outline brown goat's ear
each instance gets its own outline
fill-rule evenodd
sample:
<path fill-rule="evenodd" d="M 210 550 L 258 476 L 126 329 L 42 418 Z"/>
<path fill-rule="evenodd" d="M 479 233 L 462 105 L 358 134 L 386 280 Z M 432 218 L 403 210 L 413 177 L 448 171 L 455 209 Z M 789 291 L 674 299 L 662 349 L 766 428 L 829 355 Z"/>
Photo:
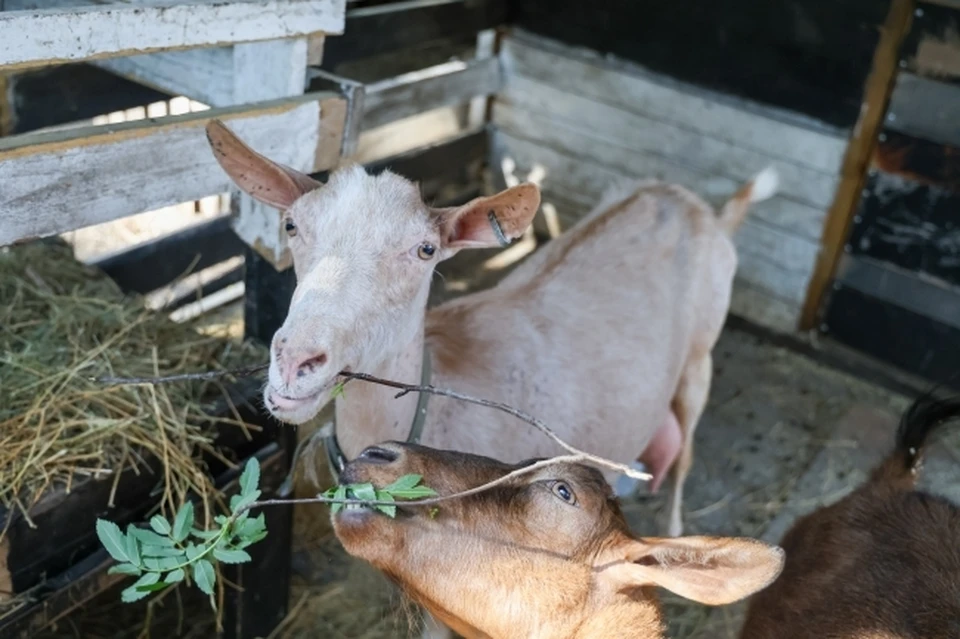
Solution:
<path fill-rule="evenodd" d="M 601 569 L 599 577 L 617 590 L 650 585 L 659 586 L 688 599 L 709 605 L 721 605 L 735 602 L 767 587 L 779 576 L 784 564 L 784 553 L 781 548 L 750 539 L 695 536 L 676 538 L 649 538 L 642 541 L 631 541 L 625 549 L 625 560 Z"/>
<path fill-rule="evenodd" d="M 211 120 L 206 127 L 207 139 L 219 164 L 237 186 L 241 190 L 262 203 L 284 210 L 288 208 L 302 195 L 321 186 L 319 182 L 300 172 L 270 160 L 254 151 L 241 140 L 219 120 Z"/>
<path fill-rule="evenodd" d="M 436 211 L 440 218 L 441 233 L 444 243 L 444 248 L 455 250 L 466 248 L 488 248 L 507 245 L 510 241 L 519 238 L 531 224 L 540 204 L 540 191 L 534 184 L 525 183 L 510 188 L 492 196 L 477 198 L 462 206 Z"/>

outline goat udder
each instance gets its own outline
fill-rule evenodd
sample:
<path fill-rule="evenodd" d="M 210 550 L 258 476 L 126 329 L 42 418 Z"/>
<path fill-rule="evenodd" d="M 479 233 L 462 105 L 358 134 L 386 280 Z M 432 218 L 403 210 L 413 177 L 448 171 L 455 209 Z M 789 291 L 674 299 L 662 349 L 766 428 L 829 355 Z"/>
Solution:
<path fill-rule="evenodd" d="M 656 493 L 667 473 L 679 455 L 682 445 L 682 434 L 678 420 L 672 409 L 662 425 L 656 432 L 639 458 L 644 465 L 647 471 L 653 475 L 649 485 L 650 493 Z"/>

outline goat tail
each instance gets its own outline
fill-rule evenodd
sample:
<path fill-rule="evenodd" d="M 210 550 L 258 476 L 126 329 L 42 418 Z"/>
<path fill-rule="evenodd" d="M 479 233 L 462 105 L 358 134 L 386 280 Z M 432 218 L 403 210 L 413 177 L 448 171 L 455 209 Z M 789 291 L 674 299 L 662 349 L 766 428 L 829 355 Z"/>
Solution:
<path fill-rule="evenodd" d="M 765 200 L 773 196 L 777 192 L 779 185 L 779 174 L 773 166 L 768 166 L 740 188 L 724 205 L 720 212 L 719 219 L 720 224 L 727 234 L 732 235 L 745 219 L 751 204 Z"/>
<path fill-rule="evenodd" d="M 915 486 L 917 472 L 922 463 L 924 448 L 929 437 L 947 423 L 960 419 L 960 396 L 955 395 L 945 399 L 936 399 L 931 391 L 917 398 L 902 416 L 898 428 L 894 450 L 873 472 L 872 480 L 898 484 L 910 490 Z"/>

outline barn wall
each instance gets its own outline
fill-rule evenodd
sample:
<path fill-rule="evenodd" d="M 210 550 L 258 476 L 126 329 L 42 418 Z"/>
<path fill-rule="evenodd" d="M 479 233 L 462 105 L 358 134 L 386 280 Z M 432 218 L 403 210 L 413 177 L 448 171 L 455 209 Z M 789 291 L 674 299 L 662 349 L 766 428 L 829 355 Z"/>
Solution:
<path fill-rule="evenodd" d="M 774 165 L 781 173 L 781 191 L 775 198 L 756 206 L 736 236 L 740 262 L 731 312 L 780 331 L 795 331 L 817 252 L 825 215 L 833 199 L 849 131 L 802 114 L 706 90 L 645 69 L 626 61 L 613 61 L 598 54 L 518 30 L 504 39 L 501 50 L 506 85 L 494 103 L 492 113 L 499 151 L 516 163 L 517 177 L 541 180 L 548 211 L 555 209 L 562 230 L 587 213 L 608 186 L 637 178 L 656 177 L 688 186 L 716 206 L 722 204 L 744 182 L 768 165 Z"/>

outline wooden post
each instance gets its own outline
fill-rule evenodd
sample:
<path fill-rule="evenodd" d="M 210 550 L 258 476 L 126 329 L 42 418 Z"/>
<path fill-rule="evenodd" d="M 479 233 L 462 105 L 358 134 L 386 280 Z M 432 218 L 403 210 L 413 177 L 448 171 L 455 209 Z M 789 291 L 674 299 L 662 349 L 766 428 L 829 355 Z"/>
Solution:
<path fill-rule="evenodd" d="M 11 134 L 14 128 L 14 121 L 15 115 L 13 101 L 13 81 L 11 76 L 6 74 L 0 73 L 0 137 L 6 136 Z"/>
<path fill-rule="evenodd" d="M 867 79 L 861 112 L 852 134 L 843 160 L 840 183 L 826 219 L 820 243 L 820 249 L 808 287 L 799 325 L 799 330 L 808 330 L 816 327 L 824 297 L 835 276 L 853 220 L 865 180 L 866 172 L 874 149 L 897 73 L 900 47 L 904 37 L 909 31 L 915 4 L 914 0 L 892 0 L 889 12 L 881 31 L 870 74 Z"/>

